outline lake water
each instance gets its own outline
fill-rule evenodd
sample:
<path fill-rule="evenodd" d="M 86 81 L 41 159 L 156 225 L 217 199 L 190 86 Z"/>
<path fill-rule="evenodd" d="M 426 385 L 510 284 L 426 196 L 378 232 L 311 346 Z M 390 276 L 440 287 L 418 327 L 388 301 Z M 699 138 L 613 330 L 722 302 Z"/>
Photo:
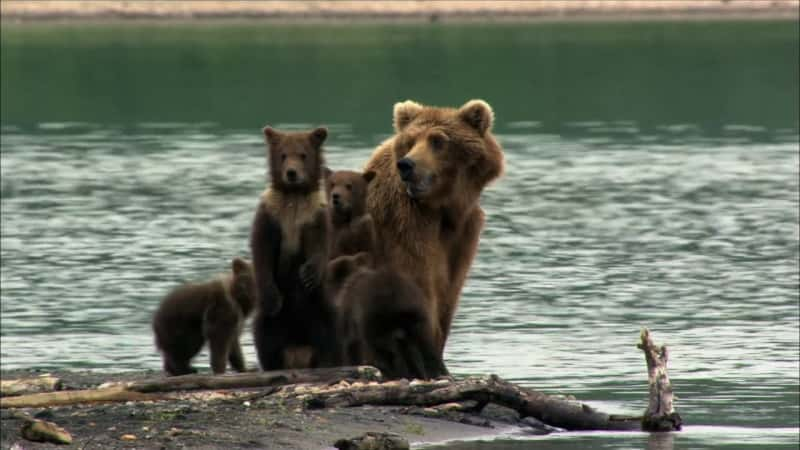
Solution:
<path fill-rule="evenodd" d="M 795 23 L 675 23 L 495 25 L 299 26 L 240 24 L 164 25 L 2 26 L 2 185 L 0 368 L 127 370 L 160 369 L 148 322 L 163 294 L 180 282 L 203 279 L 225 269 L 233 255 L 245 255 L 254 204 L 265 183 L 264 144 L 259 130 L 266 122 L 281 129 L 328 125 L 327 161 L 334 168 L 360 168 L 378 142 L 391 133 L 392 103 L 409 97 L 425 103 L 457 106 L 471 98 L 484 98 L 496 109 L 496 132 L 506 151 L 507 171 L 481 198 L 488 220 L 446 349 L 446 361 L 455 375 L 491 372 L 546 392 L 571 394 L 609 413 L 639 414 L 647 404 L 645 359 L 635 347 L 640 327 L 650 327 L 656 340 L 671 348 L 670 372 L 686 429 L 676 434 L 568 433 L 522 441 L 452 444 L 449 448 L 630 449 L 794 449 L 800 442 L 800 345 L 798 175 L 798 30 Z M 250 335 L 244 334 L 248 364 L 257 364 Z M 195 364 L 207 368 L 205 352 Z"/>

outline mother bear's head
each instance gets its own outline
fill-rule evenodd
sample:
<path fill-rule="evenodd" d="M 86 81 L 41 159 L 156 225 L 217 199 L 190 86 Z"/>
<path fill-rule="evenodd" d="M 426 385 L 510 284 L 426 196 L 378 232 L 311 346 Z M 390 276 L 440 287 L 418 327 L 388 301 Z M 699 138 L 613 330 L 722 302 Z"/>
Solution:
<path fill-rule="evenodd" d="M 470 100 L 458 109 L 430 107 L 408 100 L 394 105 L 394 126 L 397 133 L 393 142 L 393 149 L 396 171 L 409 197 L 421 203 L 434 207 L 452 203 L 453 197 L 476 200 L 483 188 L 490 182 L 501 175 L 503 168 L 503 156 L 501 148 L 491 133 L 494 115 L 490 106 L 483 100 Z"/>

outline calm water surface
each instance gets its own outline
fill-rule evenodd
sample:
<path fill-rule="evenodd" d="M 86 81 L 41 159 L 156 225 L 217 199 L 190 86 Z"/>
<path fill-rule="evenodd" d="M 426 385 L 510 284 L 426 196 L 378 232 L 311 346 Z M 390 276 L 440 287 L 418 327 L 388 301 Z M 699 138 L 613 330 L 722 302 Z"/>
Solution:
<path fill-rule="evenodd" d="M 296 28 L 213 27 L 178 30 L 130 27 L 122 30 L 4 27 L 2 46 L 2 185 L 0 367 L 13 368 L 131 370 L 160 368 L 149 327 L 151 314 L 165 292 L 178 283 L 206 278 L 226 269 L 230 257 L 247 254 L 247 237 L 256 199 L 265 184 L 264 148 L 259 129 L 265 122 L 282 128 L 304 128 L 321 123 L 329 125 L 328 162 L 334 168 L 360 168 L 378 142 L 391 132 L 391 103 L 406 98 L 452 106 L 482 96 L 497 109 L 496 132 L 506 151 L 507 174 L 484 193 L 482 203 L 488 217 L 479 252 L 463 294 L 445 356 L 456 375 L 491 372 L 546 392 L 571 394 L 607 412 L 637 414 L 646 408 L 646 364 L 634 344 L 643 325 L 671 350 L 670 368 L 686 430 L 675 435 L 568 433 L 526 440 L 450 444 L 451 449 L 541 448 L 546 449 L 798 448 L 800 316 L 798 309 L 798 95 L 797 29 L 789 24 L 717 24 L 559 25 L 495 28 L 458 27 L 339 28 L 298 33 Z M 249 364 L 257 363 L 250 335 L 243 336 Z M 472 63 L 481 57 L 492 61 L 493 70 Z M 752 39 L 731 45 L 733 35 Z"/>

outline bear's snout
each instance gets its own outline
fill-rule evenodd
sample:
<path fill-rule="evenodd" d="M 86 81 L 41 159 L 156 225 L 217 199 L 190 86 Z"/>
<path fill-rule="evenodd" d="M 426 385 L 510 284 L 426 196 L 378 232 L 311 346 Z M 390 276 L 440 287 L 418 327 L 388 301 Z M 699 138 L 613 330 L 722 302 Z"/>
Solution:
<path fill-rule="evenodd" d="M 401 158 L 397 163 L 397 168 L 399 172 L 400 176 L 403 181 L 410 181 L 413 175 L 414 171 L 415 165 L 414 161 L 408 158 Z"/>
<path fill-rule="evenodd" d="M 286 172 L 286 176 L 287 180 L 291 183 L 293 183 L 297 181 L 297 174 L 296 170 L 292 169 L 288 169 Z"/>

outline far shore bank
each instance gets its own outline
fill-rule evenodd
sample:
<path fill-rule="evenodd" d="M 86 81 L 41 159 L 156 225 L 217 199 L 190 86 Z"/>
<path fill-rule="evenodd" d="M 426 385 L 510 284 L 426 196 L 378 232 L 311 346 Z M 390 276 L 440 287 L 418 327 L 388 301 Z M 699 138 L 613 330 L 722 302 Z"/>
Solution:
<path fill-rule="evenodd" d="M 236 1 L 175 1 L 171 2 L 131 1 L 29 1 L 4 0 L 0 4 L 0 17 L 4 23 L 58 23 L 172 21 L 205 23 L 211 21 L 230 21 L 253 20 L 282 23 L 304 23 L 337 22 L 344 23 L 525 22 L 636 21 L 659 20 L 798 20 L 800 16 L 800 0 L 759 1 L 755 0 L 674 0 L 588 1 L 580 0 L 475 2 L 471 1 L 395 1 L 373 2 L 345 1 L 272 1 L 258 2 Z"/>

